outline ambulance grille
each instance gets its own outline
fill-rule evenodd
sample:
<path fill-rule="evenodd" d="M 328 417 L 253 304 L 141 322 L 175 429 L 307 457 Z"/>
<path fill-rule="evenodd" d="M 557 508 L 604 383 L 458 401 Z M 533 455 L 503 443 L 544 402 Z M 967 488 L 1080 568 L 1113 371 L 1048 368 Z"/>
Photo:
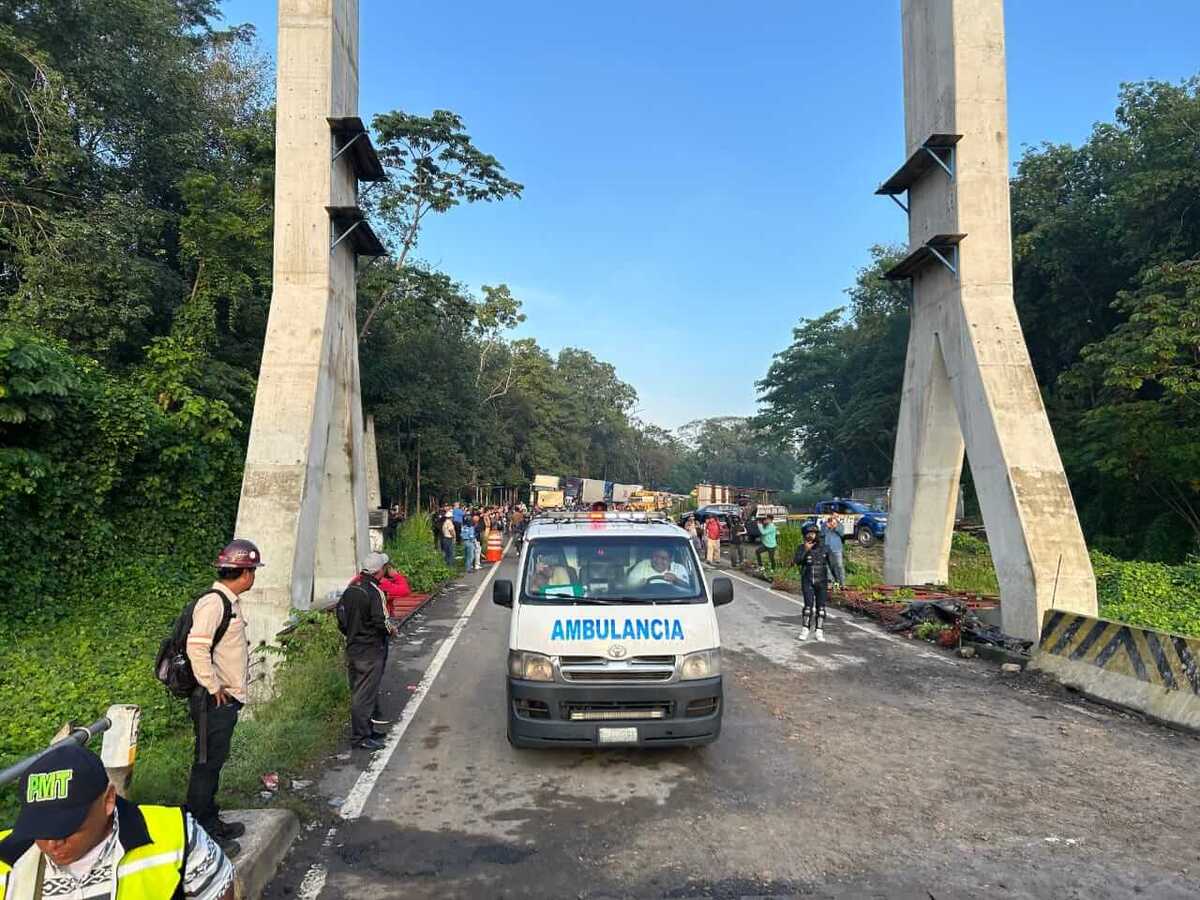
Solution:
<path fill-rule="evenodd" d="M 606 682 L 629 683 L 658 683 L 671 681 L 675 674 L 675 656 L 643 656 L 625 660 L 609 660 L 602 657 L 561 657 L 559 663 L 560 671 L 565 681 L 577 683 L 599 683 Z"/>
<path fill-rule="evenodd" d="M 584 703 L 567 702 L 561 705 L 562 718 L 571 721 L 626 721 L 671 719 L 673 706 L 670 702 L 644 703 L 608 702 L 593 702 Z"/>

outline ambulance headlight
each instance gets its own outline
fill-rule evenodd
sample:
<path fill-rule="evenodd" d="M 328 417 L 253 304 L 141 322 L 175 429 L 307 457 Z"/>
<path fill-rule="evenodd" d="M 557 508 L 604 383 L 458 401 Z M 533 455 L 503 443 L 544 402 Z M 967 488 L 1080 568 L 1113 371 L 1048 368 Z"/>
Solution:
<path fill-rule="evenodd" d="M 686 681 L 714 677 L 720 674 L 720 649 L 713 649 L 689 654 L 683 657 L 680 667 L 680 679 Z"/>
<path fill-rule="evenodd" d="M 553 666 L 550 657 L 541 654 L 518 651 L 509 651 L 509 672 L 513 678 L 532 681 L 554 681 Z"/>

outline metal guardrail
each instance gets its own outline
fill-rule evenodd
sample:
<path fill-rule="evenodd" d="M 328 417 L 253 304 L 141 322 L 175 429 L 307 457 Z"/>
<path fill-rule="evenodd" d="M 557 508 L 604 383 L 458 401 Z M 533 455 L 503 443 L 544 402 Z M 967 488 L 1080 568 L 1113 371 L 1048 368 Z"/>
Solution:
<path fill-rule="evenodd" d="M 97 735 L 106 731 L 112 727 L 112 720 L 105 716 L 90 725 L 74 728 L 68 736 L 52 744 L 47 748 L 24 759 L 0 772 L 0 786 L 16 781 L 42 757 L 53 750 L 73 742 L 84 745 Z"/>

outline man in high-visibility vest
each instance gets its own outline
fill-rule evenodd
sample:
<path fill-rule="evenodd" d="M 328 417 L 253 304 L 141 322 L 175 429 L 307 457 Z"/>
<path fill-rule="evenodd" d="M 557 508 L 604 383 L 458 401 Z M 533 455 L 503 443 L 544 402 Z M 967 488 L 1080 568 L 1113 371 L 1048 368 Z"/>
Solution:
<path fill-rule="evenodd" d="M 232 900 L 235 894 L 233 867 L 226 855 L 190 814 L 178 807 L 138 806 L 118 797 L 98 756 L 74 742 L 50 751 L 38 759 L 20 781 L 20 812 L 12 832 L 0 832 L 0 900 L 33 900 L 44 897 L 80 897 L 113 900 L 167 900 L 179 896 L 201 900 Z"/>

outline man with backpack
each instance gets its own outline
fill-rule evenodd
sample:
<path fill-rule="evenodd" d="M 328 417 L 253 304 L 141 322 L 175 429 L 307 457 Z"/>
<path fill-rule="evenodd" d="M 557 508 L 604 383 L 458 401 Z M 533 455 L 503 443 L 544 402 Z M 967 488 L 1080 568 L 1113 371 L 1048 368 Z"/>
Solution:
<path fill-rule="evenodd" d="M 245 825 L 221 820 L 216 802 L 221 770 L 227 760 L 239 712 L 248 700 L 249 654 L 246 625 L 239 603 L 239 597 L 253 587 L 257 568 L 264 564 L 257 546 L 248 540 L 235 539 L 222 550 L 216 561 L 217 579 L 209 590 L 194 602 L 186 642 L 186 656 L 198 686 L 190 698 L 190 711 L 196 733 L 196 743 L 187 794 L 187 806 L 201 826 L 223 846 L 245 833 Z"/>
<path fill-rule="evenodd" d="M 389 564 L 388 555 L 372 551 L 364 560 L 360 568 L 360 575 L 343 591 L 336 610 L 339 627 L 346 639 L 346 658 L 351 697 L 352 747 L 374 751 L 384 748 L 383 734 L 375 730 L 372 720 L 377 709 L 378 697 L 386 662 L 387 642 L 391 634 L 385 611 L 385 595 L 379 580 Z"/>

